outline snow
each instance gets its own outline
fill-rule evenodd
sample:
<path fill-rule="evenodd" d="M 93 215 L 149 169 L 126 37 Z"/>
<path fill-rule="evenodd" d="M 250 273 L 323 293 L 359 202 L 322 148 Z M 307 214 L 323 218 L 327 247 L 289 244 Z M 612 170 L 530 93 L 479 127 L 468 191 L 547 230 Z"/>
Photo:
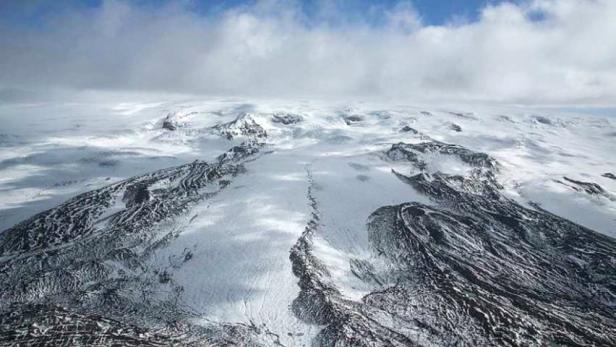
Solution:
<path fill-rule="evenodd" d="M 155 265 L 161 267 L 169 266 L 168 259 L 188 249 L 194 253 L 192 259 L 174 272 L 174 280 L 185 289 L 182 298 L 186 305 L 203 315 L 203 323 L 210 321 L 253 323 L 279 335 L 282 342 L 291 345 L 307 344 L 319 328 L 308 326 L 296 318 L 290 310 L 290 305 L 299 292 L 289 259 L 289 251 L 305 227 L 309 208 L 305 199 L 307 188 L 304 163 L 287 152 L 267 154 L 247 165 L 248 173 L 239 176 L 222 192 L 195 210 L 188 226 L 170 246 L 155 254 Z"/>
<path fill-rule="evenodd" d="M 267 143 L 256 160 L 245 163 L 247 172 L 236 177 L 226 189 L 198 206 L 184 220 L 174 222 L 182 231 L 168 246 L 155 252 L 149 265 L 162 270 L 170 269 L 175 282 L 183 287 L 180 301 L 200 316 L 196 323 L 237 322 L 255 325 L 278 335 L 283 345 L 307 345 L 320 328 L 298 320 L 289 309 L 299 291 L 296 277 L 292 274 L 289 251 L 305 228 L 311 212 L 307 197 L 309 171 L 314 181 L 313 193 L 321 219 L 314 241 L 314 254 L 326 264 L 343 295 L 356 301 L 372 289 L 351 274 L 350 259 L 375 259 L 368 244 L 365 221 L 379 207 L 413 201 L 432 203 L 393 175 L 392 170 L 408 174 L 412 165 L 387 160 L 380 154 L 396 142 L 421 142 L 427 137 L 488 153 L 501 163 L 500 179 L 508 196 L 527 205 L 533 201 L 546 210 L 616 238 L 616 201 L 589 195 L 554 182 L 565 176 L 600 184 L 606 191 L 616 195 L 616 181 L 600 175 L 616 171 L 614 119 L 543 112 L 540 119 L 534 110 L 474 106 L 461 109 L 456 108 L 370 103 L 340 103 L 258 100 L 253 103 L 224 99 L 206 101 L 140 102 L 21 105 L 1 105 L 0 118 L 4 125 L 0 145 L 0 230 L 82 192 L 138 174 L 199 159 L 209 161 L 242 139 L 229 141 L 209 132 L 210 127 L 248 112 L 268 133 Z M 428 171 L 463 175 L 469 166 L 447 155 L 426 155 Z M 301 123 L 287 125 L 271 122 L 271 115 L 280 112 L 301 115 Z M 175 132 L 161 129 L 161 121 L 170 114 L 179 126 Z M 342 117 L 358 114 L 363 120 L 347 124 Z M 406 124 L 421 132 L 417 135 L 399 131 Z M 192 259 L 179 265 L 175 263 L 189 251 Z M 461 126 L 462 132 L 452 131 L 448 125 L 452 122 Z M 123 208 L 119 199 L 110 211 Z"/>
<path fill-rule="evenodd" d="M 320 212 L 320 225 L 315 242 L 314 255 L 321 259 L 340 286 L 339 290 L 350 299 L 357 300 L 374 288 L 368 288 L 351 273 L 350 260 L 372 258 L 376 256 L 370 251 L 366 226 L 367 216 L 382 206 L 395 205 L 408 201 L 419 201 L 429 204 L 430 202 L 392 174 L 393 164 L 384 161 L 373 152 L 362 155 L 347 155 L 343 153 L 322 158 L 312 164 L 313 178 L 317 188 L 314 193 Z"/>

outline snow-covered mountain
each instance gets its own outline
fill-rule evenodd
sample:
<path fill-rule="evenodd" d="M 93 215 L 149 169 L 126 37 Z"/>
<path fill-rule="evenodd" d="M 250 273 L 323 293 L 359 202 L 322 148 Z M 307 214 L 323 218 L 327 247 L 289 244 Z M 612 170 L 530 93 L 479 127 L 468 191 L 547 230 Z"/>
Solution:
<path fill-rule="evenodd" d="M 395 104 L 258 101 L 251 103 L 223 99 L 202 102 L 182 101 L 160 103 L 3 105 L 0 113 L 6 125 L 0 136 L 0 317 L 0 344 L 228 345 L 275 346 L 616 345 L 616 127 L 613 119 L 515 108 L 414 106 Z"/>

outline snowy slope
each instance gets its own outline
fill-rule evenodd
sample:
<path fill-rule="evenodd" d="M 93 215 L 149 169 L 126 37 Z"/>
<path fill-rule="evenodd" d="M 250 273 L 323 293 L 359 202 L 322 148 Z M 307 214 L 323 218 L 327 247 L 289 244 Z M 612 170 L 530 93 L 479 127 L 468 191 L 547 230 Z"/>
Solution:
<path fill-rule="evenodd" d="M 616 291 L 616 175 L 616 126 L 613 119 L 481 106 L 410 106 L 398 104 L 266 101 L 220 100 L 134 103 L 3 105 L 0 112 L 7 125 L 0 135 L 0 310 L 19 310 L 29 320 L 49 323 L 49 316 L 69 314 L 89 322 L 91 313 L 141 332 L 143 341 L 185 344 L 293 345 L 343 345 L 544 344 L 549 343 L 616 344 Z M 72 343 L 84 343 L 83 334 L 111 344 L 117 336 L 97 328 L 88 332 L 73 330 Z M 54 334 L 26 329 L 19 337 L 0 335 L 3 341 L 24 341 Z M 25 323 L 5 317 L 0 322 L 10 328 Z M 22 122 L 7 122 L 16 114 L 24 114 Z"/>

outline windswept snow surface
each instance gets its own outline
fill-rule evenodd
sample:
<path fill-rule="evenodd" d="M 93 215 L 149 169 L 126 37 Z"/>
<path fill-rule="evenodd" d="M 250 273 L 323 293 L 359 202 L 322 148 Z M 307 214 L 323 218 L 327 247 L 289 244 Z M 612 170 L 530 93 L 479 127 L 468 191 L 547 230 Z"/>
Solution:
<path fill-rule="evenodd" d="M 616 174 L 616 118 L 480 106 L 417 106 L 389 103 L 349 103 L 259 100 L 251 102 L 221 99 L 217 100 L 131 103 L 11 104 L 0 106 L 0 230 L 16 234 L 12 226 L 83 192 L 113 187 L 101 213 L 93 217 L 91 235 L 118 227 L 116 217 L 141 202 L 158 198 L 158 191 L 180 191 L 187 183 L 156 172 L 200 160 L 209 164 L 232 147 L 247 144 L 258 153 L 220 164 L 234 173 L 199 184 L 197 196 L 178 209 L 174 204 L 141 239 L 144 245 L 132 244 L 141 265 L 109 277 L 135 276 L 149 292 L 154 317 L 140 316 L 136 322 L 149 329 L 161 329 L 164 312 L 173 312 L 174 320 L 206 329 L 221 325 L 225 329 L 204 331 L 239 343 L 294 346 L 337 340 L 323 331 L 330 322 L 303 319 L 295 308 L 300 291 L 296 266 L 289 260 L 289 252 L 303 236 L 308 241 L 309 253 L 328 274 L 318 277 L 337 291 L 340 302 L 362 302 L 369 294 L 396 285 L 391 264 L 372 246 L 367 224 L 372 214 L 383 207 L 411 203 L 434 207 L 439 200 L 417 190 L 403 178 L 422 173 L 436 179 L 441 174 L 475 177 L 479 169 L 457 152 L 426 151 L 415 166 L 387 151 L 396 143 L 419 144 L 431 141 L 453 144 L 478 153 L 485 153 L 499 163 L 495 178 L 503 195 L 530 209 L 545 211 L 606 235 L 616 238 L 616 180 L 605 174 Z M 50 291 L 38 296 L 15 293 L 6 296 L 2 309 L 16 305 L 51 303 L 67 306 L 81 299 Z M 382 323 L 419 344 L 431 345 L 446 341 L 416 337 L 418 327 L 403 329 L 394 321 Z M 83 293 L 92 290 L 93 281 L 87 281 L 65 290 Z M 370 264 L 375 281 L 358 274 L 358 264 Z M 155 181 L 138 178 L 148 186 L 143 188 L 130 177 L 152 173 Z M 118 273 L 119 266 L 108 258 L 100 263 Z M 239 340 L 242 329 L 251 332 L 251 339 Z M 5 243 L 2 262 L 13 256 Z M 76 303 L 71 309 L 83 315 L 85 306 Z M 147 282 L 154 272 L 162 284 Z M 392 336 L 392 345 L 407 340 Z M 122 310 L 110 317 L 121 321 Z M 33 250 L 21 250 L 25 258 Z M 614 335 L 602 341 L 616 342 Z M 17 269 L 6 262 L 5 269 Z"/>

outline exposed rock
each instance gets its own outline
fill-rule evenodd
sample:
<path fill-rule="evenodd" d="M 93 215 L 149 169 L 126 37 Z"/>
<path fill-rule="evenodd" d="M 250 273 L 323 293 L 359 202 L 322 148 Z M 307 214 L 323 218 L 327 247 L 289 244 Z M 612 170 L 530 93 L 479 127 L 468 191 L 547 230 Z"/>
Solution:
<path fill-rule="evenodd" d="M 177 127 L 172 121 L 168 120 L 164 120 L 162 126 L 162 128 L 167 130 L 174 131 L 178 128 Z"/>
<path fill-rule="evenodd" d="M 602 177 L 610 178 L 611 179 L 616 180 L 616 175 L 612 173 L 608 173 L 610 172 L 602 174 Z"/>
<path fill-rule="evenodd" d="M 182 230 L 159 228 L 160 224 L 184 216 L 191 207 L 218 194 L 236 176 L 244 172 L 242 162 L 259 152 L 259 144 L 245 143 L 233 148 L 210 163 L 199 161 L 142 175 L 76 196 L 65 203 L 34 216 L 0 233 L 0 344 L 9 345 L 77 344 L 166 345 L 186 345 L 195 341 L 200 345 L 235 343 L 239 345 L 258 345 L 253 338 L 257 333 L 249 326 L 213 325 L 206 327 L 188 327 L 192 337 L 188 341 L 184 330 L 174 327 L 179 320 L 185 322 L 194 314 L 178 304 L 178 297 L 182 291 L 169 273 L 145 266 L 153 251 L 163 246 Z M 192 253 L 187 252 L 177 266 L 192 258 Z M 152 332 L 162 328 L 166 328 L 165 333 Z"/>
<path fill-rule="evenodd" d="M 477 119 L 472 112 L 463 113 L 459 112 L 449 112 L 449 114 L 451 114 L 459 118 L 470 119 L 475 120 Z"/>
<path fill-rule="evenodd" d="M 570 184 L 566 184 L 566 185 L 577 191 L 582 191 L 588 194 L 596 196 L 601 196 L 610 197 L 610 194 L 604 190 L 601 186 L 595 183 L 576 180 L 564 176 L 563 179 Z"/>
<path fill-rule="evenodd" d="M 544 116 L 539 115 L 535 115 L 534 117 L 533 115 L 533 119 L 537 122 L 541 124 L 548 125 L 553 125 L 553 122 L 548 118 Z"/>
<path fill-rule="evenodd" d="M 150 193 L 147 185 L 140 182 L 133 185 L 127 186 L 122 199 L 125 203 L 127 207 L 131 207 L 137 204 L 141 204 L 150 200 Z"/>
<path fill-rule="evenodd" d="M 113 345 L 132 346 L 152 346 L 179 345 L 181 339 L 167 335 L 163 332 L 154 332 L 114 320 L 105 318 L 99 315 L 81 314 L 69 311 L 62 307 L 50 305 L 26 305 L 22 306 L 14 305 L 9 312 L 0 313 L 0 344 L 4 346 L 56 346 L 60 345 L 83 346 L 109 346 Z M 11 330 L 3 330 L 9 326 Z"/>
<path fill-rule="evenodd" d="M 162 126 L 162 128 L 171 131 L 175 131 L 177 128 L 178 127 L 174 119 L 175 114 L 169 113 L 163 121 Z"/>
<path fill-rule="evenodd" d="M 424 169 L 427 164 L 422 158 L 422 155 L 430 153 L 436 153 L 456 156 L 462 161 L 475 168 L 482 169 L 487 173 L 497 172 L 498 168 L 498 164 L 495 159 L 484 153 L 472 151 L 459 145 L 449 144 L 433 140 L 431 141 L 423 142 L 416 144 L 412 144 L 400 143 L 392 145 L 390 149 L 384 153 L 390 160 L 406 160 L 410 162 L 419 169 Z"/>
<path fill-rule="evenodd" d="M 231 122 L 220 124 L 213 127 L 212 129 L 219 134 L 230 140 L 239 137 L 246 137 L 256 141 L 265 139 L 267 135 L 266 131 L 260 126 L 250 114 L 246 113 L 239 116 Z"/>
<path fill-rule="evenodd" d="M 300 123 L 303 119 L 300 115 L 291 114 L 287 113 L 288 114 L 274 114 L 272 117 L 272 122 L 276 123 L 280 123 L 284 125 L 288 125 Z"/>
<path fill-rule="evenodd" d="M 346 300 L 337 289 L 326 266 L 312 254 L 311 237 L 315 230 L 326 227 L 319 224 L 318 202 L 308 194 L 314 210 L 313 217 L 291 254 L 295 274 L 300 280 L 301 292 L 296 302 L 299 307 L 298 317 L 326 326 L 315 339 L 316 346 L 372 346 L 451 345 L 474 346 L 513 345 L 611 345 L 616 344 L 616 251 L 616 241 L 544 211 L 528 209 L 503 196 L 496 178 L 498 163 L 490 156 L 458 146 L 435 142 L 417 144 L 396 144 L 385 154 L 393 160 L 406 160 L 417 168 L 425 167 L 421 154 L 436 152 L 454 155 L 476 169 L 463 176 L 440 173 L 407 176 L 397 173 L 399 178 L 430 198 L 435 206 L 413 202 L 379 208 L 368 218 L 369 239 L 380 266 L 369 261 L 353 261 L 350 265 L 359 280 L 382 287 L 357 301 Z"/>
<path fill-rule="evenodd" d="M 400 132 L 402 132 L 414 134 L 418 134 L 419 132 L 415 129 L 407 125 L 400 129 Z"/>
<path fill-rule="evenodd" d="M 511 123 L 516 123 L 511 119 L 512 118 L 506 115 L 499 115 L 498 118 L 500 120 Z"/>
<path fill-rule="evenodd" d="M 346 124 L 349 125 L 363 121 L 365 119 L 361 116 L 357 115 L 347 115 L 343 117 L 343 118 Z"/>
<path fill-rule="evenodd" d="M 98 314 L 80 313 L 60 306 L 47 304 L 35 305 L 12 305 L 9 310 L 0 313 L 0 345 L 5 346 L 186 346 L 264 346 L 258 339 L 259 332 L 252 326 L 241 324 L 223 324 L 211 327 L 192 326 L 176 321 L 167 326 L 155 329 L 142 328 L 122 321 L 108 318 Z"/>

